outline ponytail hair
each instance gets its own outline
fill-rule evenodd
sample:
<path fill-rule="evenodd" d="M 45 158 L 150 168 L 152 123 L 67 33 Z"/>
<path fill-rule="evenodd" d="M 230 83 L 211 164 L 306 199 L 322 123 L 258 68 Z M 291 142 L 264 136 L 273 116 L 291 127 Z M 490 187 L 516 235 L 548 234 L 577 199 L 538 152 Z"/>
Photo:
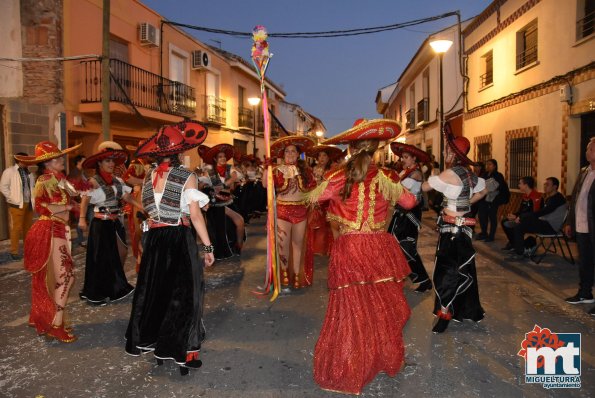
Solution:
<path fill-rule="evenodd" d="M 345 165 L 346 183 L 341 193 L 343 202 L 351 195 L 353 184 L 358 183 L 363 181 L 367 173 L 369 165 L 372 160 L 372 156 L 377 149 L 379 144 L 379 140 L 360 140 L 350 143 L 350 151 L 352 155 Z"/>

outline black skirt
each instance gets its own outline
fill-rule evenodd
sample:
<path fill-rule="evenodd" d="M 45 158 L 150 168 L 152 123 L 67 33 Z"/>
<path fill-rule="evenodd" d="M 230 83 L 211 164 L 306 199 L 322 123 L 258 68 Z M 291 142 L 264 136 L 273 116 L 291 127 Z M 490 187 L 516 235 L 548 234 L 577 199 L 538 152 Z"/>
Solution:
<path fill-rule="evenodd" d="M 113 220 L 103 220 L 95 218 L 91 221 L 88 237 L 84 285 L 80 295 L 90 303 L 101 303 L 108 300 L 113 301 L 118 300 L 128 295 L 134 288 L 127 281 L 118 251 L 118 239 L 126 245 L 126 235 L 124 226 L 119 219 Z"/>
<path fill-rule="evenodd" d="M 199 256 L 195 235 L 190 227 L 180 226 L 153 228 L 146 232 L 146 246 L 143 253 L 128 327 L 126 333 L 126 352 L 136 356 L 142 351 L 154 351 L 156 357 L 164 359 L 172 359 L 181 364 L 185 362 L 187 353 L 198 351 L 205 336 L 205 330 L 202 323 L 203 302 L 205 289 L 203 271 L 203 264 Z"/>
<path fill-rule="evenodd" d="M 438 311 L 442 306 L 452 312 L 453 319 L 461 321 L 467 318 L 476 322 L 484 318 L 484 311 L 480 303 L 475 262 L 475 253 L 470 236 L 461 230 L 469 227 L 460 227 L 459 233 L 454 234 L 450 232 L 442 232 L 439 237 L 433 280 L 436 293 L 434 312 Z M 448 225 L 441 222 L 438 226 Z"/>
<path fill-rule="evenodd" d="M 393 234 L 398 241 L 412 271 L 409 277 L 413 283 L 419 283 L 428 280 L 429 276 L 418 253 L 417 247 L 417 243 L 419 232 L 418 225 L 420 225 L 421 215 L 421 204 L 408 211 L 402 209 L 398 207 L 396 208 L 388 228 L 388 232 Z M 413 217 L 416 221 L 415 223 L 410 217 Z"/>

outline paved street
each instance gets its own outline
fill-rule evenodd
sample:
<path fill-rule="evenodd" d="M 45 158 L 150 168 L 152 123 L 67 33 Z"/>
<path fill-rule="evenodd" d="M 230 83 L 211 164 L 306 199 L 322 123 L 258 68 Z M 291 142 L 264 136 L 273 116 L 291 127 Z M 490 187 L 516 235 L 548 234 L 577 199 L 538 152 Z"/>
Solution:
<path fill-rule="evenodd" d="M 84 273 L 84 251 L 76 248 L 75 255 L 77 281 L 67 308 L 80 340 L 72 344 L 62 344 L 39 337 L 26 325 L 29 308 L 30 278 L 19 263 L 0 264 L 0 334 L 0 396 L 11 397 L 328 397 L 339 395 L 321 391 L 312 379 L 313 350 L 324 315 L 327 297 L 326 284 L 326 258 L 316 257 L 314 286 L 271 303 L 252 293 L 262 281 L 265 255 L 264 226 L 258 221 L 249 227 L 249 240 L 241 259 L 216 263 L 215 267 L 207 272 L 208 288 L 206 299 L 205 320 L 208 335 L 202 353 L 203 367 L 182 378 L 171 361 L 159 368 L 151 354 L 133 358 L 124 353 L 124 335 L 130 309 L 131 299 L 104 307 L 90 307 L 77 299 Z M 487 314 L 481 323 L 453 323 L 444 335 L 431 334 L 433 294 L 415 294 L 410 284 L 406 285 L 407 297 L 413 312 L 404 334 L 406 345 L 406 368 L 393 379 L 382 374 L 366 387 L 362 397 L 557 397 L 561 396 L 582 397 L 595 396 L 595 320 L 585 313 L 588 306 L 570 306 L 562 299 L 577 292 L 577 266 L 564 263 L 557 256 L 548 256 L 542 264 L 524 263 L 507 263 L 500 258 L 501 239 L 493 244 L 478 243 L 477 265 L 481 300 Z M 582 333 L 582 389 L 547 390 L 539 385 L 524 385 L 524 360 L 517 355 L 524 336 L 535 324 L 550 328 L 553 332 Z M 432 269 L 436 234 L 430 227 L 430 214 L 426 213 L 426 224 L 421 233 L 420 251 L 428 269 Z M 126 268 L 130 281 L 136 282 L 133 264 L 129 257 Z"/>

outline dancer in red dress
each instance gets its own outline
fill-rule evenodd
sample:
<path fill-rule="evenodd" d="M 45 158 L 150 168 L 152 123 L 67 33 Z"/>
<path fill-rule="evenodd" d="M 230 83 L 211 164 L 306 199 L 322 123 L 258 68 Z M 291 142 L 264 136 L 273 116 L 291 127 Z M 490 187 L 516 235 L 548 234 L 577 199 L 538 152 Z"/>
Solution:
<path fill-rule="evenodd" d="M 326 206 L 314 205 L 310 210 L 308 224 L 309 245 L 311 245 L 314 254 L 329 255 L 333 237 L 329 223 L 326 219 Z M 337 147 L 326 145 L 318 145 L 307 151 L 307 156 L 316 158 L 317 162 L 313 168 L 313 172 L 317 185 L 322 184 L 324 174 L 331 170 L 333 164 L 343 156 L 343 151 Z"/>
<path fill-rule="evenodd" d="M 67 180 L 64 174 L 64 155 L 78 148 L 80 144 L 62 151 L 53 143 L 46 141 L 37 144 L 35 148 L 35 156 L 14 156 L 18 161 L 28 164 L 38 164 L 39 176 L 36 183 L 33 195 L 35 210 L 40 216 L 26 236 L 24 247 L 24 268 L 32 274 L 32 299 L 29 325 L 36 328 L 37 332 L 65 343 L 74 342 L 76 338 L 64 324 L 64 314 L 70 290 L 74 282 L 73 262 L 69 240 L 70 231 L 68 226 L 69 212 L 74 209 L 70 198 L 78 193 Z"/>
<path fill-rule="evenodd" d="M 273 171 L 274 188 L 276 193 L 277 225 L 277 243 L 281 268 L 281 282 L 283 286 L 291 286 L 295 289 L 311 285 L 313 274 L 313 254 L 311 248 L 307 244 L 307 218 L 308 210 L 305 200 L 305 193 L 313 189 L 317 185 L 310 169 L 306 167 L 305 162 L 298 159 L 299 155 L 315 144 L 309 137 L 299 136 L 288 136 L 276 140 L 271 146 L 271 158 L 283 158 L 283 164 L 275 167 Z M 264 186 L 267 189 L 267 178 L 262 181 Z"/>
<path fill-rule="evenodd" d="M 326 315 L 314 354 L 314 379 L 325 390 L 357 394 L 381 371 L 393 377 L 404 365 L 404 347 L 402 331 L 410 315 L 410 310 L 403 293 L 403 281 L 410 273 L 410 269 L 396 239 L 386 231 L 387 214 L 396 203 L 406 210 L 417 204 L 414 196 L 401 186 L 397 173 L 391 170 L 378 168 L 372 161 L 372 156 L 377 149 L 379 141 L 396 137 L 400 131 L 400 126 L 395 120 L 381 120 L 357 121 L 353 128 L 323 143 L 349 143 L 351 157 L 343 167 L 326 175 L 325 180 L 310 196 L 309 200 L 329 204 L 327 218 L 339 224 L 339 235 L 332 246 L 328 272 L 329 301 Z"/>

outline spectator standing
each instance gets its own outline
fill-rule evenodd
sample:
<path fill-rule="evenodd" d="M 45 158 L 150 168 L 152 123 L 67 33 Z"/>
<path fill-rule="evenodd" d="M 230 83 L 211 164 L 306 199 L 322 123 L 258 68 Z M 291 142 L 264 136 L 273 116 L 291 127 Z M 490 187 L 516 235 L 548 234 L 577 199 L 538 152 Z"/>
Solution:
<path fill-rule="evenodd" d="M 586 150 L 586 158 L 589 164 L 580 171 L 577 181 L 573 191 L 572 199 L 569 210 L 568 222 L 563 231 L 569 236 L 574 234 L 578 246 L 580 263 L 579 270 L 579 291 L 575 296 L 567 298 L 565 301 L 571 304 L 586 303 L 591 303 L 595 302 L 592 293 L 592 289 L 594 281 L 595 254 L 595 142 L 595 137 L 590 140 Z M 590 315 L 595 316 L 595 306 L 588 311 Z"/>
<path fill-rule="evenodd" d="M 497 216 L 499 206 L 508 203 L 510 196 L 509 188 L 502 174 L 498 170 L 498 162 L 494 159 L 489 159 L 486 163 L 486 171 L 485 175 L 481 176 L 486 181 L 486 185 L 488 192 L 484 199 L 478 202 L 478 213 L 481 231 L 476 238 L 478 240 L 483 240 L 486 242 L 493 242 L 495 237 L 496 230 L 498 225 Z"/>
<path fill-rule="evenodd" d="M 35 183 L 35 175 L 29 172 L 27 165 L 15 158 L 14 165 L 4 170 L 0 180 L 0 192 L 5 196 L 9 209 L 9 227 L 11 243 L 10 256 L 14 262 L 22 258 L 19 254 L 19 240 L 25 237 L 32 224 L 34 202 L 33 204 L 32 201 Z M 20 152 L 15 156 L 28 156 L 27 153 Z"/>
<path fill-rule="evenodd" d="M 75 188 L 79 192 L 83 192 L 89 190 L 89 182 L 83 171 L 82 165 L 86 158 L 84 155 L 77 155 L 73 160 L 73 167 L 68 174 L 67 179 Z M 73 242 L 74 246 L 79 246 L 86 247 L 86 242 L 83 231 L 78 226 L 78 222 L 80 215 L 80 208 L 79 206 L 75 212 L 74 208 L 71 213 L 73 220 L 70 221 L 76 225 L 76 238 Z M 73 200 L 80 204 L 80 196 L 76 196 Z"/>

